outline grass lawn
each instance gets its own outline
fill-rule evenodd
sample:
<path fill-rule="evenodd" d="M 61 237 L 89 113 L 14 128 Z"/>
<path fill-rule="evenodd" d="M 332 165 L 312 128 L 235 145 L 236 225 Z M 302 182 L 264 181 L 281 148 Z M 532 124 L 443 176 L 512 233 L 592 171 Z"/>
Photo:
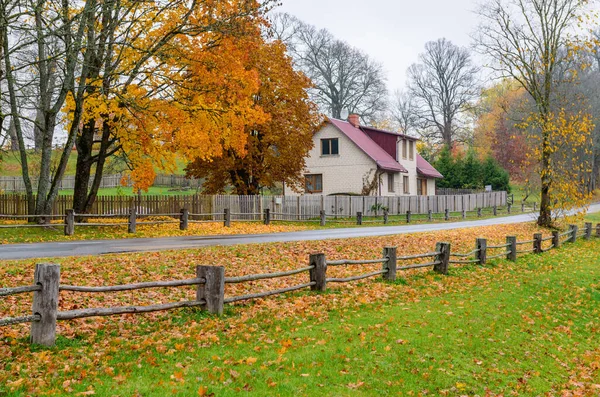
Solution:
<path fill-rule="evenodd" d="M 170 187 L 150 187 L 147 192 L 142 192 L 142 196 L 153 195 L 193 195 L 197 193 L 196 189 L 191 188 L 186 190 L 181 189 L 176 190 Z M 98 196 L 138 196 L 137 192 L 131 187 L 117 187 L 115 188 L 100 188 L 98 192 Z M 59 194 L 68 196 L 73 195 L 74 191 L 65 189 L 60 191 Z"/>
<path fill-rule="evenodd" d="M 60 322 L 58 345 L 51 349 L 28 346 L 26 326 L 0 327 L 0 395 L 27 395 L 93 393 L 97 395 L 189 396 L 194 395 L 332 395 L 419 395 L 476 396 L 598 395 L 600 351 L 598 333 L 600 329 L 600 239 L 569 244 L 544 254 L 523 256 L 513 263 L 498 259 L 485 266 L 452 266 L 448 277 L 418 270 L 400 273 L 395 284 L 374 279 L 346 284 L 330 284 L 326 293 L 301 292 L 229 306 L 221 319 L 193 309 Z M 63 283 L 94 285 L 189 277 L 195 263 L 225 265 L 227 276 L 304 267 L 309 252 L 325 252 L 330 259 L 380 257 L 382 246 L 397 245 L 401 254 L 428 251 L 436 241 L 451 241 L 454 253 L 471 249 L 476 236 L 487 236 L 490 244 L 502 243 L 506 234 L 516 234 L 523 240 L 539 229 L 532 225 L 505 225 L 486 228 L 322 242 L 280 243 L 146 254 L 60 259 Z M 61 294 L 61 311 L 81 307 L 174 301 L 194 292 L 189 289 L 162 289 L 118 294 Z M 305 282 L 305 273 L 289 278 L 226 286 L 226 295 L 252 292 Z M 8 287 L 30 282 L 33 261 L 5 262 L 0 274 Z M 0 302 L 0 311 L 13 315 L 27 312 L 31 301 L 11 298 Z M 369 270 L 350 267 L 330 269 L 335 277 Z"/>

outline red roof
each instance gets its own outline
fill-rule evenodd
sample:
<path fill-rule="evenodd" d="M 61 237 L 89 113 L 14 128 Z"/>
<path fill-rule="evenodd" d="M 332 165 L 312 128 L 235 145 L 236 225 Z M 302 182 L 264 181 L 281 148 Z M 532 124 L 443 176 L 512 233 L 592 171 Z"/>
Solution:
<path fill-rule="evenodd" d="M 348 122 L 336 119 L 329 118 L 329 121 L 344 134 L 377 164 L 379 168 L 387 171 L 404 172 L 408 172 L 408 171 L 365 133 Z"/>
<path fill-rule="evenodd" d="M 443 178 L 443 175 L 437 171 L 434 167 L 421 156 L 417 152 L 417 170 L 418 174 L 428 177 L 433 178 Z"/>

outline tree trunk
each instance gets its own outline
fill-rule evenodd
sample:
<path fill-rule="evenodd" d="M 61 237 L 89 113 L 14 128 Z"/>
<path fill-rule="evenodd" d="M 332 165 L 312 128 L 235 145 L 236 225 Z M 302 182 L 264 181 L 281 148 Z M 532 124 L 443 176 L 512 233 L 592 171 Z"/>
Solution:
<path fill-rule="evenodd" d="M 95 121 L 90 119 L 83 127 L 80 135 L 76 141 L 76 148 L 78 153 L 77 158 L 75 179 L 73 199 L 73 208 L 76 214 L 85 213 L 88 194 L 89 181 L 91 174 L 91 170 L 93 162 L 92 155 L 95 127 Z"/>
<path fill-rule="evenodd" d="M 540 226 L 548 227 L 552 226 L 551 205 L 550 194 L 551 176 L 549 175 L 550 169 L 549 139 L 547 131 L 543 131 L 542 150 L 542 162 L 541 185 L 541 194 L 540 211 L 537 224 Z"/>

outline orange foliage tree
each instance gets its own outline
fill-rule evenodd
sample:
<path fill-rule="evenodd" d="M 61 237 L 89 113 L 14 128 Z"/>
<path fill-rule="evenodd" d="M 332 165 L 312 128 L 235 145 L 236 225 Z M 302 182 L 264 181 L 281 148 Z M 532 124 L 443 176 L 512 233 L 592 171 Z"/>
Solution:
<path fill-rule="evenodd" d="M 304 158 L 312 147 L 312 136 L 320 121 L 315 105 L 308 99 L 307 90 L 311 85 L 310 80 L 301 73 L 294 70 L 291 59 L 285 54 L 285 46 L 279 41 L 268 42 L 258 35 L 252 43 L 245 43 L 246 55 L 242 58 L 247 62 L 246 68 L 257 72 L 259 87 L 252 97 L 247 96 L 268 118 L 246 118 L 243 150 L 238 150 L 223 143 L 220 155 L 210 158 L 198 156 L 187 168 L 187 175 L 206 179 L 202 189 L 207 193 L 223 193 L 228 185 L 232 186 L 236 194 L 259 194 L 261 187 L 274 187 L 277 182 L 283 182 L 292 186 L 298 186 L 302 181 L 302 174 L 305 164 Z"/>

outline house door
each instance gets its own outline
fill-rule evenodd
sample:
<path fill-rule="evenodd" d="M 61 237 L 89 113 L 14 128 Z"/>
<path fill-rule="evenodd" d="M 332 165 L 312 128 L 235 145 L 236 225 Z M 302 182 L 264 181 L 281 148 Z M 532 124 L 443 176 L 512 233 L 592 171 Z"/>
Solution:
<path fill-rule="evenodd" d="M 418 192 L 417 193 L 418 195 L 422 195 L 426 196 L 428 194 L 427 191 L 427 181 L 426 179 L 418 178 L 417 181 Z"/>

